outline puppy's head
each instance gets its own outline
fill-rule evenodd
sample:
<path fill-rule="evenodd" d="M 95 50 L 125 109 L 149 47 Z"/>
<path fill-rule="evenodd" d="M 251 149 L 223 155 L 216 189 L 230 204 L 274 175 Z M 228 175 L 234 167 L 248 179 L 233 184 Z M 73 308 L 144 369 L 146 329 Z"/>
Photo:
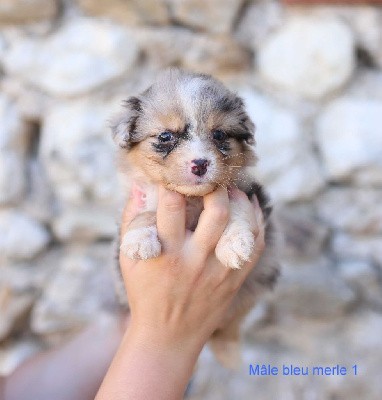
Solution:
<path fill-rule="evenodd" d="M 126 111 L 112 124 L 113 138 L 121 149 L 121 156 L 128 164 L 142 173 L 152 182 L 163 184 L 170 189 L 189 196 L 202 196 L 214 190 L 219 186 L 228 186 L 241 177 L 241 168 L 254 161 L 255 157 L 251 147 L 254 143 L 254 125 L 245 112 L 243 101 L 219 82 L 207 75 L 195 74 L 175 69 L 166 72 L 150 87 L 139 96 L 126 100 Z"/>

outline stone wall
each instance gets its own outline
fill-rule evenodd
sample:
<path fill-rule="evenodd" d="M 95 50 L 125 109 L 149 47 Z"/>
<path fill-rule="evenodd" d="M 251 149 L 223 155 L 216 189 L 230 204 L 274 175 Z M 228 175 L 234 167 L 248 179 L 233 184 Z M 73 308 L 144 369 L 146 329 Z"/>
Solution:
<path fill-rule="evenodd" d="M 110 241 L 116 230 L 118 188 L 113 160 L 113 148 L 106 122 L 124 99 L 146 87 L 160 69 L 173 65 L 213 74 L 241 94 L 257 127 L 258 174 L 273 197 L 283 244 L 280 252 L 284 272 L 274 293 L 263 299 L 245 323 L 244 365 L 239 372 L 224 371 L 217 366 L 208 350 L 204 350 L 189 398 L 195 399 L 347 399 L 379 399 L 381 391 L 382 261 L 382 9 L 375 6 L 335 6 L 287 7 L 274 0 L 0 0 L 0 373 L 8 373 L 26 357 L 73 334 L 79 328 L 106 310 L 114 300 L 109 270 L 111 259 Z M 248 377 L 248 363 L 311 365 L 359 365 L 358 377 Z"/>

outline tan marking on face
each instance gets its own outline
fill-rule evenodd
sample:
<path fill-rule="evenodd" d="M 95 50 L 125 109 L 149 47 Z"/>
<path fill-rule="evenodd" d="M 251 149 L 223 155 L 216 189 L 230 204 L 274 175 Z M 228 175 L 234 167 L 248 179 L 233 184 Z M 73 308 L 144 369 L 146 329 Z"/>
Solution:
<path fill-rule="evenodd" d="M 246 132 L 242 125 L 244 112 L 238 102 L 238 108 L 231 111 L 224 111 L 218 108 L 224 99 L 229 99 L 225 102 L 234 101 L 235 96 L 220 84 L 214 81 L 196 77 L 185 78 L 176 74 L 167 76 L 167 80 L 161 81 L 155 85 L 145 94 L 141 96 L 142 108 L 135 127 L 135 135 L 140 142 L 132 146 L 124 155 L 131 167 L 140 171 L 140 176 L 153 183 L 160 183 L 172 189 L 188 195 L 202 195 L 220 186 L 227 186 L 244 179 L 241 168 L 256 160 L 248 144 L 230 137 L 228 141 L 230 150 L 219 149 L 218 143 L 212 137 L 214 130 L 219 129 L 231 134 L 237 129 Z M 180 136 L 178 144 L 167 154 L 157 152 L 153 147 L 152 142 L 159 143 L 156 136 L 165 131 L 169 131 L 177 135 L 184 131 L 189 123 L 188 138 Z M 193 159 L 205 159 L 209 161 L 207 172 L 199 176 L 192 174 L 192 167 L 191 163 Z"/>
<path fill-rule="evenodd" d="M 162 127 L 160 131 L 162 132 L 167 130 L 172 132 L 176 132 L 183 131 L 185 127 L 186 123 L 185 119 L 182 115 L 181 113 L 175 112 L 172 109 L 170 113 L 162 114 L 158 115 L 158 124 Z"/>

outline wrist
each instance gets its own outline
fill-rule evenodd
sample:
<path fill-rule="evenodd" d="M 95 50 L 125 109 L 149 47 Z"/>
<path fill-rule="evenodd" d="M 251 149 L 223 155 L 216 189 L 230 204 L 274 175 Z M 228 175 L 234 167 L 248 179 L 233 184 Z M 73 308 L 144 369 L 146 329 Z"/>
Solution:
<path fill-rule="evenodd" d="M 163 354 L 168 357 L 172 356 L 181 359 L 194 359 L 196 360 L 205 343 L 204 338 L 199 335 L 186 334 L 181 334 L 182 330 L 177 327 L 174 330 L 169 327 L 160 327 L 139 323 L 132 318 L 127 329 L 124 340 L 132 344 L 137 347 L 146 351 L 155 353 L 159 355 Z"/>

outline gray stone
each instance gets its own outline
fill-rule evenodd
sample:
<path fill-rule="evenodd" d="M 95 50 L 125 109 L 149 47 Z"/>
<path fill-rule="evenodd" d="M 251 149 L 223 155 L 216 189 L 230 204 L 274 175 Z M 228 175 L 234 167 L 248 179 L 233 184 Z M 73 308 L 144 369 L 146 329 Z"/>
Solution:
<path fill-rule="evenodd" d="M 27 164 L 28 176 L 28 190 L 19 206 L 22 211 L 38 221 L 45 224 L 49 224 L 54 215 L 56 210 L 54 197 L 52 191 L 51 186 L 47 178 L 47 174 L 38 158 L 31 158 Z"/>
<path fill-rule="evenodd" d="M 6 42 L 2 34 L 0 32 L 0 61 L 1 63 L 2 58 L 6 48 Z"/>
<path fill-rule="evenodd" d="M 281 29 L 269 37 L 260 50 L 258 56 L 258 65 L 260 73 L 266 81 L 278 88 L 313 99 L 318 99 L 340 88 L 348 81 L 355 67 L 354 50 L 354 40 L 350 30 L 341 20 L 334 18 L 322 18 L 303 16 L 296 16 L 288 21 Z"/>
<path fill-rule="evenodd" d="M 0 237 L 0 253 L 2 257 L 18 259 L 30 259 L 34 257 L 44 249 L 45 249 L 50 240 L 50 236 L 45 227 L 36 221 L 20 212 L 15 210 L 0 210 L 0 230 L 2 234 Z"/>
<path fill-rule="evenodd" d="M 285 9 L 279 1 L 273 0 L 256 0 L 258 1 L 249 3 L 244 13 L 234 34 L 238 40 L 255 51 L 267 40 L 269 35 L 282 25 Z"/>
<path fill-rule="evenodd" d="M 276 208 L 277 231 L 283 238 L 283 244 L 280 248 L 280 259 L 287 258 L 297 259 L 301 260 L 306 259 L 311 260 L 315 258 L 319 258 L 325 253 L 325 247 L 329 234 L 329 230 L 327 226 L 319 221 L 311 208 L 311 203 L 305 203 Z"/>
<path fill-rule="evenodd" d="M 112 207 L 117 197 L 117 183 L 113 149 L 114 145 L 112 141 L 107 122 L 113 112 L 120 107 L 121 99 L 117 100 L 89 100 L 85 99 L 56 105 L 50 109 L 45 118 L 43 124 L 40 153 L 42 162 L 55 193 L 63 204 L 73 206 L 86 205 L 90 203 Z"/>
<path fill-rule="evenodd" d="M 318 119 L 316 129 L 317 140 L 329 178 L 338 181 L 355 180 L 361 184 L 371 184 L 382 185 L 382 136 L 380 130 L 382 123 L 382 101 L 370 100 L 344 97 L 336 100 L 329 104 Z"/>
<path fill-rule="evenodd" d="M 162 0 L 90 0 L 75 0 L 79 5 L 87 14 L 104 17 L 109 17 L 117 21 L 131 25 L 132 24 L 165 24 L 169 22 L 169 17 L 167 9 L 166 1 Z"/>
<path fill-rule="evenodd" d="M 343 282 L 333 268 L 323 259 L 315 259 L 308 261 L 301 262 L 297 260 L 292 259 L 288 260 L 283 260 L 283 271 L 276 289 L 275 294 L 274 306 L 280 315 L 293 315 L 294 317 L 313 318 L 333 318 L 344 314 L 356 300 L 356 296 L 353 290 Z"/>
<path fill-rule="evenodd" d="M 240 94 L 243 98 L 250 116 L 257 126 L 256 135 L 257 148 L 256 152 L 259 156 L 259 161 L 256 170 L 256 175 L 266 186 L 275 202 L 286 202 L 311 198 L 324 186 L 323 176 L 308 139 L 304 137 L 299 119 L 291 112 L 278 106 L 255 92 L 248 90 L 240 90 Z"/>
<path fill-rule="evenodd" d="M 85 207 L 72 207 L 65 210 L 61 210 L 60 214 L 53 220 L 52 229 L 55 236 L 61 241 L 89 240 L 111 238 L 115 237 L 117 233 L 117 214 L 116 210 L 104 209 L 99 206 L 94 207 L 89 206 Z"/>
<path fill-rule="evenodd" d="M 336 229 L 363 235 L 382 234 L 382 190 L 370 189 L 336 188 L 332 188 L 319 197 L 317 201 L 318 212 L 323 221 Z"/>
<path fill-rule="evenodd" d="M 14 102 L 7 96 L 3 94 L 0 94 L 0 119 L 2 122 L 0 126 L 0 151 L 7 150 L 12 150 L 16 151 L 24 150 L 26 146 L 25 127 L 21 120 L 21 115 Z"/>
<path fill-rule="evenodd" d="M 0 375 L 4 375 L 3 376 L 11 374 L 17 367 L 29 358 L 39 352 L 43 350 L 42 344 L 37 340 L 33 338 L 26 338 L 28 339 L 16 340 L 1 346 L 0 351 Z"/>
<path fill-rule="evenodd" d="M 200 30 L 206 30 L 213 33 L 226 33 L 230 32 L 240 9 L 244 2 L 244 0 L 211 0 L 207 1 L 197 0 L 170 0 L 171 14 L 173 19 L 178 22 L 187 26 Z"/>
<path fill-rule="evenodd" d="M 28 128 L 31 122 L 35 123 L 41 120 L 48 105 L 52 102 L 52 98 L 47 94 L 42 92 L 37 88 L 24 83 L 17 78 L 6 74 L 1 82 L 1 91 L 12 99 L 17 109 L 23 120 L 27 122 L 26 124 Z"/>
<path fill-rule="evenodd" d="M 362 300 L 373 306 L 382 307 L 382 290 L 380 284 L 380 280 L 378 276 L 378 270 L 369 262 L 358 260 L 351 260 L 341 261 L 337 266 L 339 273 L 343 280 L 358 292 Z"/>
<path fill-rule="evenodd" d="M 355 235 L 344 233 L 339 233 L 334 235 L 331 241 L 331 248 L 335 255 L 341 260 L 347 260 L 351 259 L 356 260 L 361 260 L 378 263 L 382 270 L 382 235 Z"/>
<path fill-rule="evenodd" d="M 9 151 L 5 152 L 0 150 L 0 203 L 2 205 L 20 202 L 24 193 L 26 183 L 25 168 L 25 161 L 23 156 L 14 151 Z"/>
<path fill-rule="evenodd" d="M 4 65 L 6 72 L 17 77 L 23 81 L 36 86 L 52 94 L 59 96 L 73 96 L 85 93 L 121 76 L 132 68 L 137 58 L 138 52 L 137 46 L 129 30 L 111 23 L 82 18 L 78 18 L 66 23 L 59 31 L 46 38 L 17 40 L 4 55 Z"/>
<path fill-rule="evenodd" d="M 373 100 L 382 101 L 382 71 L 377 69 L 363 68 L 358 70 L 356 74 L 347 91 L 347 96 L 354 98 L 368 100 Z"/>
<path fill-rule="evenodd" d="M 20 294 L 15 294 L 12 289 L 7 286 L 0 286 L 0 341 L 1 341 L 8 337 L 15 329 L 19 328 L 25 320 L 33 304 L 34 296 L 28 293 Z"/>
<path fill-rule="evenodd" d="M 110 262 L 115 262 L 112 257 L 112 249 L 110 244 L 101 244 L 84 247 L 80 246 L 67 247 L 59 263 L 56 273 L 46 287 L 43 294 L 38 300 L 33 309 L 31 323 L 33 331 L 40 335 L 62 334 L 68 331 L 74 331 L 92 319 L 105 307 L 109 307 L 115 303 L 114 286 L 111 277 Z"/>
<path fill-rule="evenodd" d="M 367 311 L 356 313 L 352 319 L 347 320 L 347 325 L 345 331 L 344 329 L 346 344 L 351 349 L 356 349 L 359 356 L 364 356 L 366 352 L 374 352 L 379 349 L 380 337 L 379 333 L 382 328 L 382 317 L 381 315 L 370 310 L 365 310 Z"/>
<path fill-rule="evenodd" d="M 21 116 L 14 102 L 4 94 L 0 94 L 0 187 L 0 205 L 19 202 L 24 192 L 26 180 L 25 171 L 25 154 L 27 146 L 27 141 L 25 125 L 22 123 Z"/>
<path fill-rule="evenodd" d="M 364 398 L 370 400 L 378 400 L 381 387 L 379 368 L 381 355 L 378 344 L 380 339 L 381 315 L 365 310 L 346 318 L 338 318 L 331 321 L 296 319 L 289 315 L 283 322 L 266 324 L 255 332 L 253 340 L 245 342 L 242 350 L 243 362 L 236 371 L 228 371 L 217 364 L 208 349 L 203 349 L 191 387 L 191 394 L 186 398 L 194 400 L 210 400 L 249 399 L 258 398 L 266 400 L 279 399 L 352 399 Z M 312 373 L 312 366 L 327 366 L 332 367 L 338 364 L 347 368 L 347 376 L 308 376 L 294 375 L 283 376 L 282 365 L 291 366 L 308 367 Z M 249 364 L 264 364 L 278 367 L 279 376 L 249 376 Z M 358 376 L 353 375 L 354 371 L 352 365 L 358 364 Z"/>
<path fill-rule="evenodd" d="M 63 256 L 61 251 L 56 248 L 47 250 L 32 260 L 14 260 L 14 259 L 1 262 L 0 287 L 8 288 L 15 295 L 33 294 L 36 298 L 48 282 L 50 276 L 55 270 L 58 259 Z"/>
<path fill-rule="evenodd" d="M 146 27 L 135 29 L 133 32 L 137 42 L 149 64 L 157 68 L 162 68 L 177 65 L 181 65 L 186 49 L 192 48 L 195 35 L 193 33 L 186 29 L 178 27 Z"/>
<path fill-rule="evenodd" d="M 380 66 L 382 66 L 382 55 L 380 43 L 382 38 L 382 13 L 380 9 L 372 5 L 364 4 L 359 5 L 355 4 L 348 5 L 342 4 L 335 6 L 331 6 L 319 5 L 312 10 L 308 10 L 312 13 L 323 18 L 330 18 L 334 15 L 347 23 L 351 27 L 354 34 L 357 46 L 368 52 L 372 59 Z"/>
<path fill-rule="evenodd" d="M 250 65 L 250 57 L 248 51 L 230 36 L 218 35 L 206 35 L 200 34 L 194 36 L 190 47 L 183 53 L 182 66 L 193 71 L 211 74 L 220 77 L 225 74 L 242 72 L 248 70 Z"/>
<path fill-rule="evenodd" d="M 0 23 L 5 24 L 14 24 L 30 22 L 41 20 L 54 18 L 57 14 L 59 5 L 57 0 L 0 0 Z"/>
<path fill-rule="evenodd" d="M 176 65 L 190 70 L 212 74 L 218 76 L 234 72 L 239 72 L 248 70 L 250 63 L 250 58 L 246 49 L 238 42 L 229 36 L 221 35 L 208 35 L 201 33 L 193 33 L 186 29 L 179 27 L 164 27 L 160 28 L 142 28 L 134 30 L 134 35 L 147 60 L 148 64 L 156 68 L 162 68 Z"/>

